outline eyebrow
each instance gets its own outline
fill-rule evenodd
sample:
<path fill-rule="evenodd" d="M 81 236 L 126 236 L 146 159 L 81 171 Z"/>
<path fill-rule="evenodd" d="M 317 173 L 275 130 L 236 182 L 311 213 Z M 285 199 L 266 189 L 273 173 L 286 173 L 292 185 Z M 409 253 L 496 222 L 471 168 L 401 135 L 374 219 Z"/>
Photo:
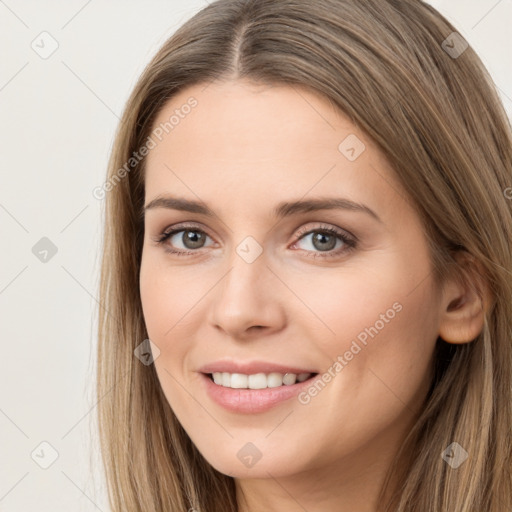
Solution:
<path fill-rule="evenodd" d="M 314 211 L 340 209 L 365 213 L 381 223 L 383 222 L 374 210 L 363 204 L 355 202 L 345 198 L 322 197 L 313 199 L 279 203 L 273 210 L 273 215 L 278 218 L 282 218 L 296 214 L 314 212 Z M 148 203 L 144 208 L 144 212 L 150 209 L 159 208 L 171 209 L 204 215 L 208 217 L 213 217 L 217 215 L 204 203 L 198 201 L 172 197 L 168 196 L 159 196 Z"/>

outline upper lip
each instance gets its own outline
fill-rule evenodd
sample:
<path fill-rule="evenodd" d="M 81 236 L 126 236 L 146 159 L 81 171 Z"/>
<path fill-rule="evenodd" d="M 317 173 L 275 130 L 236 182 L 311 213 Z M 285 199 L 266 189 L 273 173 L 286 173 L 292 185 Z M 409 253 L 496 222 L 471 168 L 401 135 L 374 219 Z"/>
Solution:
<path fill-rule="evenodd" d="M 209 374 L 217 372 L 238 373 L 250 375 L 260 373 L 270 374 L 275 372 L 283 374 L 290 373 L 298 374 L 305 373 L 316 373 L 315 371 L 307 368 L 300 368 L 297 366 L 291 366 L 268 362 L 260 361 L 243 362 L 241 361 L 218 361 L 202 366 L 198 371 L 202 373 Z"/>

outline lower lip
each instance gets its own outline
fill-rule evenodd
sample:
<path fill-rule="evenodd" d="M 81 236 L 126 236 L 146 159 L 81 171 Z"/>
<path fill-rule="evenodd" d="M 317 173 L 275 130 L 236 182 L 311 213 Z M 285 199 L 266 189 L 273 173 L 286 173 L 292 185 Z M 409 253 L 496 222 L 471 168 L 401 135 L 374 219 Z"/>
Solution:
<path fill-rule="evenodd" d="M 211 399 L 226 409 L 233 412 L 253 414 L 267 411 L 278 404 L 297 396 L 303 388 L 310 386 L 317 374 L 304 381 L 291 385 L 283 385 L 279 387 L 259 389 L 254 390 L 250 389 L 234 389 L 215 384 L 211 379 L 209 375 L 201 374 L 207 392 Z"/>

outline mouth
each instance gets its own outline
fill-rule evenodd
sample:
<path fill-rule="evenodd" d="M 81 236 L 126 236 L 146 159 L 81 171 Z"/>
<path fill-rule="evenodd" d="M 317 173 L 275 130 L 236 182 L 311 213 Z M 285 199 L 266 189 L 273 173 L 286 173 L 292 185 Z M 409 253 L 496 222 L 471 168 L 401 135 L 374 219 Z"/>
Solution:
<path fill-rule="evenodd" d="M 276 372 L 247 374 L 239 373 L 217 372 L 210 373 L 200 372 L 201 378 L 206 393 L 214 402 L 230 412 L 240 414 L 252 414 L 263 413 L 282 404 L 288 403 L 295 398 L 308 387 L 314 385 L 313 380 L 318 376 L 318 372 L 300 373 L 280 373 Z"/>
<path fill-rule="evenodd" d="M 204 374 L 214 383 L 218 386 L 226 388 L 237 389 L 259 390 L 269 388 L 277 388 L 287 386 L 292 386 L 298 383 L 302 383 L 308 380 L 312 379 L 319 374 L 314 372 L 306 373 L 281 373 L 277 372 L 248 374 L 223 372 L 213 372 Z"/>

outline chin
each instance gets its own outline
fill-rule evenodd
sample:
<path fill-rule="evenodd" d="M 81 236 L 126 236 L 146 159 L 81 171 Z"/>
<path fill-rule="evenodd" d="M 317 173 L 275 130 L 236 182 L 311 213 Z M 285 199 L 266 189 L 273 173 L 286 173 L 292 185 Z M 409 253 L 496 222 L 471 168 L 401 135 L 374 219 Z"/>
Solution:
<path fill-rule="evenodd" d="M 213 468 L 221 473 L 234 478 L 260 478 L 279 477 L 288 476 L 292 467 L 296 472 L 297 464 L 296 456 L 291 449 L 288 460 L 276 459 L 275 454 L 271 457 L 266 457 L 264 453 L 259 454 L 255 451 L 250 454 L 253 449 L 248 443 L 240 448 L 233 449 L 233 451 L 225 451 L 221 453 L 217 451 L 211 454 L 202 455 Z"/>

